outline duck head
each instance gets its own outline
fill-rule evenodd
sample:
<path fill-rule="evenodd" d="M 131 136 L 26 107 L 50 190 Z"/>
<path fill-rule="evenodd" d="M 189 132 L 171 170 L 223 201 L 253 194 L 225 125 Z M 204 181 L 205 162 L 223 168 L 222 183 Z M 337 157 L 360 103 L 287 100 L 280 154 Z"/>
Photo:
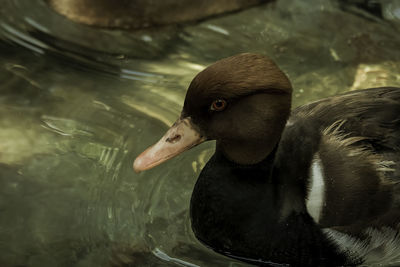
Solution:
<path fill-rule="evenodd" d="M 226 158 L 238 164 L 256 164 L 268 156 L 274 149 L 278 143 L 287 119 L 290 113 L 292 87 L 286 75 L 267 57 L 256 54 L 244 53 L 220 60 L 208 67 L 197 75 L 192 81 L 187 92 L 182 112 L 180 117 L 157 143 L 150 147 L 137 157 L 134 163 L 134 168 L 137 172 L 149 169 L 207 140 L 216 140 L 218 148 Z"/>

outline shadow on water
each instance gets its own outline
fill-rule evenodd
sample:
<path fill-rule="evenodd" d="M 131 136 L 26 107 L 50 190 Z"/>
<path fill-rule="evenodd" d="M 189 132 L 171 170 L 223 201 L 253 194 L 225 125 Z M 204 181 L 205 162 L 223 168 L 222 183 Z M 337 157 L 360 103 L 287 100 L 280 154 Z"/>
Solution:
<path fill-rule="evenodd" d="M 187 87 L 194 75 L 215 60 L 241 52 L 255 52 L 271 56 L 290 77 L 295 88 L 294 105 L 299 105 L 322 97 L 360 88 L 387 85 L 400 86 L 399 22 L 394 16 L 389 20 L 354 6 L 343 8 L 343 1 L 314 0 L 308 1 L 282 0 L 198 23 L 132 32 L 94 28 L 72 22 L 53 11 L 43 1 L 0 0 L 0 141 L 0 266 L 248 266 L 216 254 L 203 247 L 192 235 L 188 214 L 191 191 L 199 172 L 213 151 L 212 144 L 205 144 L 153 170 L 139 174 L 132 172 L 132 162 L 135 156 L 160 136 L 179 114 Z"/>

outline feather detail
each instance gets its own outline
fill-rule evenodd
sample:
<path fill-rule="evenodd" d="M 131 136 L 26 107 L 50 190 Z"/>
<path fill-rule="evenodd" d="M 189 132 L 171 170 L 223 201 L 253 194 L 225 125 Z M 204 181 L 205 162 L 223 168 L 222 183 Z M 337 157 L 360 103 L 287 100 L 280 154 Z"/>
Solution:
<path fill-rule="evenodd" d="M 374 153 L 374 151 L 367 147 L 360 144 L 360 141 L 371 139 L 370 137 L 356 136 L 351 136 L 351 133 L 346 133 L 341 129 L 346 122 L 346 120 L 338 120 L 328 127 L 322 131 L 322 142 L 339 150 L 345 151 L 346 156 L 357 161 L 364 165 L 368 164 L 374 168 L 380 174 L 381 182 L 385 183 L 389 182 L 387 178 L 381 173 L 387 172 L 393 172 L 396 170 L 392 166 L 396 165 L 394 161 L 385 160 L 380 154 Z"/>

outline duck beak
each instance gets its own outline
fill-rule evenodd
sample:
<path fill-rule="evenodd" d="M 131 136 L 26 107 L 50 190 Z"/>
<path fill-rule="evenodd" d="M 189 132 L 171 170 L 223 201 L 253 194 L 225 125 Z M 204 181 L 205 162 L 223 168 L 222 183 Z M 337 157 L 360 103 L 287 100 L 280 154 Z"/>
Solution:
<path fill-rule="evenodd" d="M 135 172 L 139 172 L 150 169 L 189 149 L 205 141 L 207 139 L 201 135 L 198 127 L 193 124 L 190 117 L 178 119 L 158 142 L 141 153 L 134 161 L 133 166 Z"/>

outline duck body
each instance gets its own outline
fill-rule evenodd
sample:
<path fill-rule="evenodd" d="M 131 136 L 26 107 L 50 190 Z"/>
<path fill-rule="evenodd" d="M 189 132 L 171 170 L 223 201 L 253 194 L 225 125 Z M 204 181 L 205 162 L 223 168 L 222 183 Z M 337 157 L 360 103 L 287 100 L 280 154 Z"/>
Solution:
<path fill-rule="evenodd" d="M 373 263 L 382 263 L 382 257 L 393 261 L 393 248 L 400 245 L 399 235 L 400 209 L 396 200 L 399 195 L 399 170 L 389 168 L 400 163 L 400 88 L 372 88 L 325 99 L 298 108 L 293 111 L 277 147 L 264 161 L 254 165 L 239 165 L 229 160 L 217 150 L 200 174 L 192 195 L 191 206 L 192 227 L 198 239 L 219 253 L 260 265 L 289 264 L 293 266 L 349 266 L 363 263 L 368 264 L 365 253 L 358 247 L 371 245 L 370 251 L 382 256 L 376 259 L 368 259 Z M 309 201 L 316 163 L 322 171 L 317 179 L 324 179 L 323 186 L 314 190 L 321 191 L 315 207 Z M 374 241 L 370 230 L 383 231 L 374 238 L 382 238 L 389 233 L 388 240 Z M 334 239 L 347 239 L 349 248 Z M 393 243 L 384 247 L 384 242 Z"/>
<path fill-rule="evenodd" d="M 139 171 L 151 168 L 186 150 L 207 140 L 217 140 L 215 153 L 204 167 L 194 187 L 190 205 L 190 213 L 193 232 L 202 243 L 221 254 L 260 266 L 373 266 L 391 266 L 400 260 L 400 88 L 388 87 L 354 91 L 320 100 L 290 111 L 292 87 L 286 75 L 266 56 L 245 53 L 218 61 L 198 74 L 190 84 L 180 118 L 157 143 L 138 156 L 134 163 L 134 170 Z"/>
<path fill-rule="evenodd" d="M 207 246 L 221 254 L 259 266 L 285 266 L 290 263 L 294 266 L 341 266 L 348 262 L 346 257 L 336 249 L 334 245 L 321 231 L 307 212 L 300 212 L 291 214 L 285 218 L 281 218 L 280 210 L 282 207 L 277 200 L 280 196 L 279 185 L 272 184 L 267 178 L 270 170 L 264 166 L 258 166 L 250 170 L 227 160 L 222 154 L 217 154 L 212 157 L 203 170 L 197 182 L 192 195 L 190 211 L 193 231 L 198 239 Z M 250 175 L 252 181 L 247 183 Z M 216 174 L 219 179 L 215 182 Z"/>

